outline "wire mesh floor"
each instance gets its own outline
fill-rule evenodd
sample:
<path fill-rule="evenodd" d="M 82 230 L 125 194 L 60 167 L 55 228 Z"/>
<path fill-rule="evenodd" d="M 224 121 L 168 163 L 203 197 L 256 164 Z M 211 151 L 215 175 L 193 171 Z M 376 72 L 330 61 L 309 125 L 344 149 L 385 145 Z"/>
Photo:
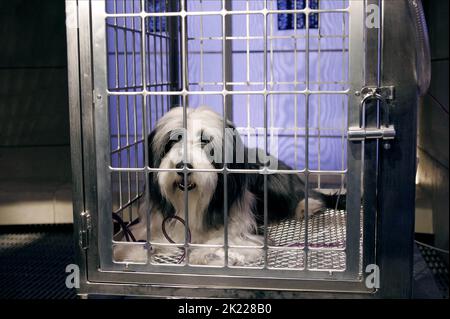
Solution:
<path fill-rule="evenodd" d="M 346 262 L 346 256 L 344 251 L 346 234 L 346 212 L 343 210 L 333 210 L 329 209 L 325 211 L 309 217 L 308 222 L 308 245 L 309 249 L 308 256 L 308 270 L 321 270 L 344 271 Z M 306 224 L 305 220 L 300 220 L 290 219 L 268 227 L 269 248 L 268 251 L 268 267 L 272 268 L 305 269 L 305 255 L 304 251 L 305 243 L 305 229 Z M 155 264 L 178 264 L 183 257 L 183 250 L 171 255 L 160 255 L 156 254 L 152 256 L 151 262 Z M 256 261 L 239 266 L 241 267 L 264 267 L 264 260 L 262 258 Z"/>
<path fill-rule="evenodd" d="M 73 233 L 73 225 L 34 225 L 30 226 L 0 226 L 0 299 L 76 299 L 76 290 L 67 288 L 65 284 L 68 273 L 64 272 L 68 264 L 75 264 Z"/>

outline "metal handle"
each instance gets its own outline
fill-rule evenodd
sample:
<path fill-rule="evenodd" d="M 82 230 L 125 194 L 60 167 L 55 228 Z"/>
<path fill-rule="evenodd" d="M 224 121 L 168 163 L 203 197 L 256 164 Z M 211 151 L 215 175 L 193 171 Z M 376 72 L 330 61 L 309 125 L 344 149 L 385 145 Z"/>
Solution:
<path fill-rule="evenodd" d="M 385 87 L 381 88 L 375 87 L 366 87 L 361 90 L 363 94 L 361 101 L 359 110 L 360 114 L 360 120 L 359 127 L 350 127 L 348 131 L 348 140 L 353 141 L 362 141 L 366 139 L 375 139 L 390 140 L 394 139 L 396 134 L 394 126 L 390 124 L 389 109 L 389 104 L 388 100 L 392 100 L 394 97 L 394 87 Z M 375 100 L 380 101 L 383 114 L 383 124 L 380 123 L 379 127 L 371 128 L 366 128 L 365 125 L 366 103 L 371 100 Z"/>

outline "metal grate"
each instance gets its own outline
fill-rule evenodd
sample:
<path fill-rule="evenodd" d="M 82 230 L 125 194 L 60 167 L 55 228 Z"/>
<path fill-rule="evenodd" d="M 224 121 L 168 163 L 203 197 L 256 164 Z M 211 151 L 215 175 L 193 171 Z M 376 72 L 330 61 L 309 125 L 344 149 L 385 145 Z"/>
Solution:
<path fill-rule="evenodd" d="M 346 264 L 346 254 L 341 249 L 345 248 L 346 230 L 345 215 L 345 211 L 326 210 L 325 212 L 314 215 L 309 218 L 308 228 L 309 236 L 308 270 L 320 270 L 341 271 L 345 270 Z M 296 220 L 288 220 L 268 227 L 268 234 L 270 245 L 268 251 L 268 267 L 273 268 L 304 269 L 305 261 L 304 249 L 305 235 L 305 222 Z M 172 255 L 153 255 L 151 262 L 157 264 L 177 264 L 183 257 L 182 251 L 179 251 Z M 259 268 L 264 266 L 264 260 L 262 259 L 256 262 L 243 265 L 243 267 L 257 267 Z M 287 249 L 279 249 L 279 247 L 286 247 Z"/>
<path fill-rule="evenodd" d="M 65 284 L 67 274 L 65 270 L 67 265 L 74 264 L 74 255 L 73 230 L 72 226 L 38 226 L 0 227 L 0 299 L 71 299 L 76 298 L 76 289 L 68 289 Z"/>
<path fill-rule="evenodd" d="M 432 249 L 428 247 L 418 244 L 417 246 L 426 264 L 433 275 L 438 288 L 442 294 L 441 298 L 449 298 L 449 282 L 448 259 L 448 254 L 447 256 L 438 251 Z M 419 274 L 415 274 L 417 278 L 421 274 Z M 444 261 L 447 257 L 447 262 Z"/>
<path fill-rule="evenodd" d="M 345 211 L 341 210 L 335 211 L 329 209 L 322 213 L 311 216 L 308 223 L 309 243 L 309 248 L 345 248 L 345 238 L 346 234 L 345 229 Z M 278 224 L 274 226 L 269 226 L 269 238 L 271 238 L 275 246 L 286 246 L 292 244 L 300 243 L 302 247 L 305 240 L 305 220 L 300 221 L 293 219 Z"/>

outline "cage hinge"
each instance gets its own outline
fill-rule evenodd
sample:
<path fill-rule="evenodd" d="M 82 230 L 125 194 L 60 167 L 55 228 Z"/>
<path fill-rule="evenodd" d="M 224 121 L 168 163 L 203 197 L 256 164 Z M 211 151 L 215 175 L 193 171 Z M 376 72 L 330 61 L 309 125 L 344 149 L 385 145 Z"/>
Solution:
<path fill-rule="evenodd" d="M 348 141 L 362 141 L 366 139 L 372 139 L 391 140 L 395 138 L 396 134 L 395 127 L 390 122 L 390 113 L 391 103 L 395 97 L 395 86 L 375 87 L 370 86 L 361 88 L 361 91 L 357 92 L 357 96 L 361 96 L 361 99 L 359 111 L 359 126 L 353 126 L 348 128 Z M 380 102 L 380 119 L 378 127 L 366 127 L 367 102 L 372 100 Z"/>
<path fill-rule="evenodd" d="M 82 212 L 80 215 L 79 239 L 79 244 L 82 249 L 87 249 L 89 246 L 89 240 L 91 228 L 91 219 L 90 214 L 86 212 Z"/>

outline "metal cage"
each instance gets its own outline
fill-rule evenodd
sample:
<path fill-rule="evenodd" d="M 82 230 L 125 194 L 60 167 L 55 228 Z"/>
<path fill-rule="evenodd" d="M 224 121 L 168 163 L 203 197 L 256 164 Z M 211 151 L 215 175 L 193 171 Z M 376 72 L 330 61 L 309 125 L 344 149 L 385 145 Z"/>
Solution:
<path fill-rule="evenodd" d="M 303 1 L 247 0 L 104 0 L 88 1 L 66 0 L 74 205 L 74 218 L 82 280 L 80 294 L 122 294 L 148 296 L 249 297 L 254 295 L 273 297 L 327 296 L 331 293 L 344 293 L 362 296 L 409 297 L 411 292 L 413 234 L 417 86 L 415 76 L 415 31 L 406 1 L 307 0 Z M 285 171 L 265 169 L 234 172 L 224 167 L 219 174 L 272 174 L 299 174 L 305 182 L 305 193 L 312 189 L 346 192 L 346 210 L 330 209 L 320 214 L 270 225 L 265 222 L 261 230 L 265 237 L 262 259 L 254 263 L 238 266 L 214 267 L 191 265 L 188 257 L 180 261 L 180 254 L 160 256 L 149 253 L 145 261 L 122 261 L 114 259 L 114 247 L 124 245 L 148 246 L 152 242 L 127 243 L 115 229 L 111 214 L 115 214 L 128 224 L 137 217 L 137 210 L 148 197 L 146 175 L 161 169 L 149 166 L 147 155 L 147 137 L 161 117 L 174 106 L 194 108 L 204 104 L 212 106 L 225 118 L 234 121 L 247 145 L 258 145 L 271 154 L 275 130 L 279 133 L 276 152 L 293 168 Z M 380 286 L 367 286 L 366 279 L 372 269 L 369 264 L 379 267 Z M 174 246 L 189 249 L 193 246 L 187 240 Z M 224 250 L 228 249 L 225 230 Z"/>

